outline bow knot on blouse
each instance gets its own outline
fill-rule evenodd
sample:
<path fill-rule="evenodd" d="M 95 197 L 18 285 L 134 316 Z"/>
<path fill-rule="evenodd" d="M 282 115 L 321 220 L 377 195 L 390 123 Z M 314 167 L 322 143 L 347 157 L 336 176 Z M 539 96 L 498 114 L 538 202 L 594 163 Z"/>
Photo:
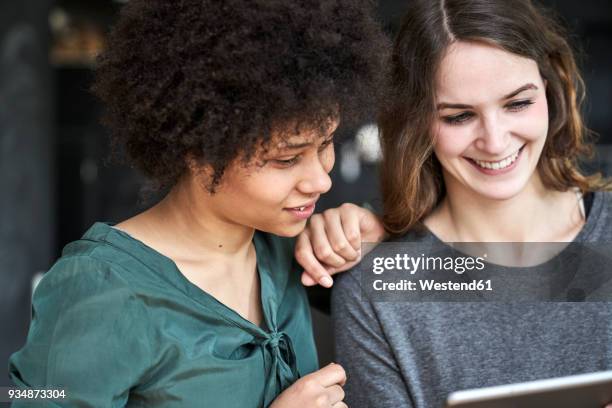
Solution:
<path fill-rule="evenodd" d="M 300 377 L 297 369 L 296 358 L 291 339 L 287 334 L 281 331 L 274 331 L 268 334 L 261 344 L 264 355 L 264 360 L 266 364 L 266 369 L 269 373 L 265 391 L 264 402 L 264 406 L 268 406 L 278 394 L 288 387 Z"/>

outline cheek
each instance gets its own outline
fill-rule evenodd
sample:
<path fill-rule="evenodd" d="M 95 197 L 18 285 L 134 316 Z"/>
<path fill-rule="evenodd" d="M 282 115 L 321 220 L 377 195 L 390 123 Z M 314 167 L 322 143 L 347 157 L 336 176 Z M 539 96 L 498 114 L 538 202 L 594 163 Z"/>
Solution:
<path fill-rule="evenodd" d="M 263 207 L 258 210 L 264 212 L 266 208 L 272 208 L 285 201 L 286 198 L 294 187 L 293 178 L 287 175 L 283 176 L 272 174 L 268 174 L 261 177 L 254 177 L 245 189 L 247 193 L 240 202 L 245 202 L 260 203 Z"/>
<path fill-rule="evenodd" d="M 240 177 L 235 177 L 226 186 L 225 190 L 228 199 L 225 205 L 229 208 L 237 208 L 247 212 L 250 209 L 256 212 L 264 211 L 267 207 L 274 206 L 283 200 L 287 182 L 283 177 L 278 177 L 272 172 L 266 169 L 262 169 Z M 249 207 L 244 207 L 247 202 Z"/>
<path fill-rule="evenodd" d="M 545 97 L 543 98 L 532 105 L 530 110 L 529 108 L 521 118 L 520 124 L 520 128 L 517 133 L 530 140 L 535 141 L 539 139 L 545 139 L 548 132 L 548 125 L 549 121 L 548 108 Z"/>
<path fill-rule="evenodd" d="M 434 151 L 441 162 L 462 156 L 472 143 L 473 130 L 471 130 L 471 126 L 464 125 L 458 126 L 454 126 L 442 123 L 437 130 L 437 136 L 434 145 Z"/>
<path fill-rule="evenodd" d="M 321 163 L 324 170 L 328 173 L 332 170 L 335 163 L 335 153 L 334 146 L 332 145 L 326 149 L 325 150 L 325 151 L 321 153 Z"/>

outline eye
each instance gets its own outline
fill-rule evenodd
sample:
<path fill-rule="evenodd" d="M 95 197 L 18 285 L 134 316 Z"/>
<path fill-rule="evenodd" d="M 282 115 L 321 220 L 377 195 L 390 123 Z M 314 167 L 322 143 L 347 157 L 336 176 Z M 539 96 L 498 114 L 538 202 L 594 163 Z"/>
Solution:
<path fill-rule="evenodd" d="M 330 138 L 326 140 L 319 146 L 319 152 L 320 152 L 324 151 L 327 147 L 333 144 L 333 138 Z"/>
<path fill-rule="evenodd" d="M 474 115 L 472 112 L 463 112 L 458 114 L 450 116 L 446 116 L 442 118 L 443 121 L 448 124 L 453 125 L 458 125 L 463 123 L 471 119 Z"/>
<path fill-rule="evenodd" d="M 510 103 L 505 106 L 508 110 L 512 112 L 516 112 L 521 111 L 525 109 L 530 105 L 531 105 L 535 102 L 534 101 L 527 99 L 528 100 L 523 100 L 515 101 Z"/>
<path fill-rule="evenodd" d="M 294 157 L 287 159 L 275 159 L 271 161 L 274 162 L 274 163 L 282 167 L 290 167 L 296 164 L 299 160 L 299 156 L 294 156 Z"/>

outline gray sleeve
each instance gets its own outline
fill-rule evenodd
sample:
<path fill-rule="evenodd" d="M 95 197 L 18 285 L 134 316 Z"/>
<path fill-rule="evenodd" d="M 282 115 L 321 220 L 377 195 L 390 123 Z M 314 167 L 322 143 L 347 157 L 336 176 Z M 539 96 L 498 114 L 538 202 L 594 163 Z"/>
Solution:
<path fill-rule="evenodd" d="M 352 408 L 370 408 L 398 407 L 413 408 L 413 403 L 394 356 L 370 301 L 362 295 L 359 281 L 350 273 L 344 273 L 337 280 L 332 293 L 332 311 L 335 340 L 335 350 L 337 361 L 347 371 L 346 397 L 345 402 Z"/>

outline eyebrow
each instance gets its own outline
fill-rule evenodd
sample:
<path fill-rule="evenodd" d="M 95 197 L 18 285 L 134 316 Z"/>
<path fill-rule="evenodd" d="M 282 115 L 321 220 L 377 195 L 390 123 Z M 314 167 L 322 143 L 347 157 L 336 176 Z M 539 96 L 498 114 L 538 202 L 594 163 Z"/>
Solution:
<path fill-rule="evenodd" d="M 307 147 L 313 146 L 315 144 L 311 141 L 309 142 L 299 143 L 295 143 L 283 142 L 277 147 L 282 150 L 285 149 L 292 150 L 301 149 Z M 329 141 L 333 139 L 335 134 L 333 132 L 332 134 L 325 138 L 324 139 L 323 143 L 327 141 Z"/>
<path fill-rule="evenodd" d="M 312 146 L 314 144 L 311 142 L 300 143 L 296 144 L 288 143 L 283 142 L 283 143 L 279 145 L 280 150 L 281 149 L 288 149 L 292 150 L 299 149 L 306 147 Z"/>
<path fill-rule="evenodd" d="M 535 84 L 531 83 L 529 83 L 524 85 L 516 90 L 503 97 L 503 99 L 509 99 L 517 95 L 526 90 L 538 90 L 538 88 Z"/>
<path fill-rule="evenodd" d="M 538 88 L 534 83 L 529 83 L 522 86 L 508 94 L 503 97 L 502 100 L 506 100 L 511 98 L 517 95 L 526 90 L 538 90 Z M 437 110 L 448 109 L 448 108 L 453 109 L 468 109 L 473 107 L 471 105 L 463 104 L 459 104 L 441 103 L 437 105 Z"/>

